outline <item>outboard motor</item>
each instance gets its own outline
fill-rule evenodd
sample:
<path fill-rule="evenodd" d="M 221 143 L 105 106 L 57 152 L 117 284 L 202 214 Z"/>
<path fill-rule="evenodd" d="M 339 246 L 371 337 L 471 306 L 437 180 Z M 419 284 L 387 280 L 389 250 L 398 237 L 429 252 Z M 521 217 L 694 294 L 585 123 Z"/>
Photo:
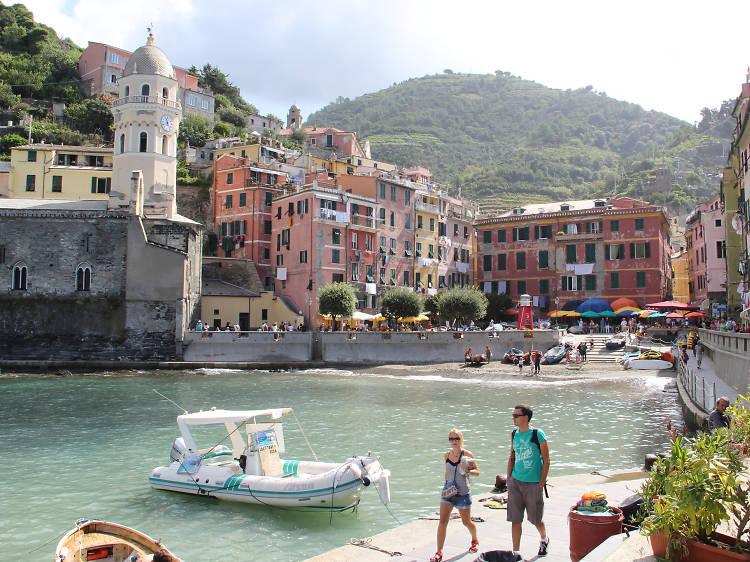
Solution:
<path fill-rule="evenodd" d="M 170 459 L 175 462 L 181 462 L 184 458 L 188 451 L 185 443 L 183 437 L 179 437 L 174 440 L 171 451 L 170 455 Z"/>

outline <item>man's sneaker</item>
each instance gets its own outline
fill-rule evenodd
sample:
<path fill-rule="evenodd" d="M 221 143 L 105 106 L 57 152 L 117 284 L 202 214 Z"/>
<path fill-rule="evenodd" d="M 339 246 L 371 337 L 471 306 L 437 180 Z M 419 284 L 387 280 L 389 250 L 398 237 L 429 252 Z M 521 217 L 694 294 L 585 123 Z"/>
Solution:
<path fill-rule="evenodd" d="M 544 538 L 546 539 L 541 539 L 538 554 L 538 556 L 546 556 L 548 552 L 549 541 L 549 537 Z"/>

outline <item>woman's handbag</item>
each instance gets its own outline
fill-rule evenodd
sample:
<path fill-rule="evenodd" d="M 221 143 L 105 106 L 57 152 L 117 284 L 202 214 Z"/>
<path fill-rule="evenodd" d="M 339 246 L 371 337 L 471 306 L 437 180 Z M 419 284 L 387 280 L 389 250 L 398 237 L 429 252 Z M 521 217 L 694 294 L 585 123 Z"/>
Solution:
<path fill-rule="evenodd" d="M 442 490 L 441 494 L 442 498 L 447 499 L 451 498 L 458 494 L 458 490 L 455 484 L 455 480 L 451 482 L 446 482 Z"/>
<path fill-rule="evenodd" d="M 454 468 L 454 480 L 445 483 L 441 493 L 441 498 L 448 499 L 453 497 L 458 494 L 458 489 L 455 482 L 455 480 L 458 464 Z M 458 463 L 460 464 L 463 453 L 463 449 L 459 457 Z"/>

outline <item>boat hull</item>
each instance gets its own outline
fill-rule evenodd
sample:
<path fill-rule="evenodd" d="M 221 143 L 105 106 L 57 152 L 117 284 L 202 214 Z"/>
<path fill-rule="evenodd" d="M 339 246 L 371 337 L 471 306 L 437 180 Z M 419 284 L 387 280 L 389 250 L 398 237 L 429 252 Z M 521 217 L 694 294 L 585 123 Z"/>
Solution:
<path fill-rule="evenodd" d="M 550 365 L 559 363 L 566 356 L 567 350 L 564 346 L 556 346 L 548 350 L 544 353 L 541 362 L 544 364 L 548 364 Z"/>
<path fill-rule="evenodd" d="M 101 556 L 107 555 L 106 560 L 122 560 L 129 559 L 135 551 L 138 555 L 140 560 L 163 550 L 170 554 L 175 561 L 179 562 L 178 558 L 157 541 L 146 535 L 136 530 L 126 526 L 97 520 L 82 520 L 77 522 L 75 527 L 63 536 L 56 547 L 54 561 L 59 562 L 85 562 L 91 556 Z"/>
<path fill-rule="evenodd" d="M 279 507 L 298 510 L 341 510 L 353 507 L 359 503 L 362 490 L 367 485 L 376 484 L 383 500 L 382 487 L 388 487 L 388 474 L 378 463 L 376 467 L 369 465 L 362 471 L 353 461 L 341 464 L 325 463 L 297 463 L 303 465 L 323 465 L 332 467 L 321 474 L 304 474 L 276 477 L 241 474 L 235 465 L 223 466 L 204 465 L 193 474 L 179 473 L 179 463 L 175 462 L 167 467 L 158 467 L 150 474 L 149 481 L 152 488 L 195 495 L 212 497 L 223 500 Z"/>
<path fill-rule="evenodd" d="M 661 359 L 633 359 L 628 361 L 624 364 L 626 369 L 627 368 L 650 370 L 659 370 L 672 368 L 674 366 L 671 362 Z"/>

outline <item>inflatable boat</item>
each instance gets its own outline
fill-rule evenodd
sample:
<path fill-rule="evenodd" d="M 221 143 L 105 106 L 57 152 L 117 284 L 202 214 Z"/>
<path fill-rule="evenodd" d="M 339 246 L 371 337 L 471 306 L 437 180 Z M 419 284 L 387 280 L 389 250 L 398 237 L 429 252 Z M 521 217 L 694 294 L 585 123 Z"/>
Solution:
<path fill-rule="evenodd" d="M 617 350 L 622 348 L 625 346 L 627 338 L 625 334 L 621 333 L 616 334 L 605 342 L 605 347 L 610 350 Z"/>
<path fill-rule="evenodd" d="M 502 360 L 506 363 L 514 363 L 518 357 L 523 357 L 524 353 L 521 349 L 515 348 L 510 348 L 504 355 Z"/>
<path fill-rule="evenodd" d="M 301 510 L 342 510 L 358 505 L 363 488 L 371 486 L 376 488 L 383 503 L 390 502 L 389 471 L 383 468 L 378 458 L 371 455 L 350 457 L 339 463 L 280 459 L 280 453 L 286 452 L 281 417 L 291 412 L 291 408 L 244 411 L 211 410 L 206 412 L 188 413 L 178 416 L 177 422 L 181 435 L 172 443 L 171 464 L 154 468 L 148 480 L 153 488 L 221 499 Z M 191 426 L 219 426 L 226 432 L 223 441 L 228 441 L 232 446 L 216 445 L 207 449 L 200 449 L 193 438 Z"/>
<path fill-rule="evenodd" d="M 623 365 L 625 369 L 630 369 L 659 370 L 672 368 L 674 363 L 674 359 L 672 354 L 668 352 L 663 353 L 655 350 L 643 350 L 643 351 L 629 355 L 623 358 Z"/>

